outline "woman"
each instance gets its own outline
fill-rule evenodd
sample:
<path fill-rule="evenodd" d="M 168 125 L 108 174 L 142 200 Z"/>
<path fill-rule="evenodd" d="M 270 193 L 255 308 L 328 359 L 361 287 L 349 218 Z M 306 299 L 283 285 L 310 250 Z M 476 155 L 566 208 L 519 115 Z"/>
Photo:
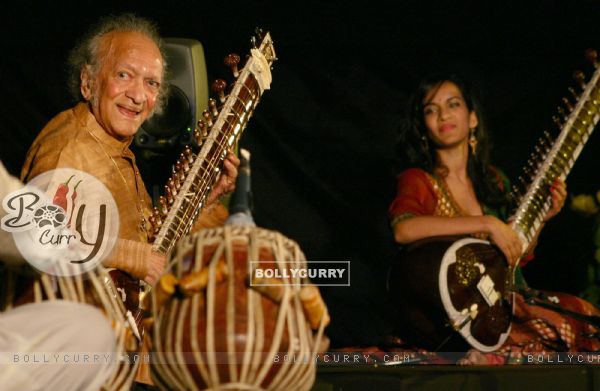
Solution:
<path fill-rule="evenodd" d="M 498 246 L 512 266 L 519 262 L 521 267 L 529 258 L 537 240 L 523 254 L 522 245 L 517 235 L 506 222 L 509 205 L 508 182 L 502 173 L 489 163 L 489 142 L 477 102 L 468 85 L 455 75 L 436 74 L 424 79 L 420 84 L 411 102 L 408 124 L 403 133 L 403 145 L 407 161 L 412 166 L 398 176 L 397 195 L 389 208 L 389 212 L 396 242 L 404 244 L 429 237 L 448 235 L 470 235 L 489 240 Z M 462 363 L 480 363 L 503 362 L 505 357 L 522 357 L 522 353 L 537 351 L 594 351 L 600 348 L 598 341 L 584 338 L 580 334 L 596 331 L 588 325 L 544 309 L 527 305 L 518 297 L 512 330 L 506 343 L 495 356 L 471 352 Z M 546 221 L 556 215 L 563 206 L 566 198 L 566 187 L 563 181 L 556 181 L 551 188 L 552 205 L 547 215 Z M 592 305 L 569 295 L 559 294 L 563 305 L 568 304 L 572 310 L 588 314 L 599 314 Z"/>

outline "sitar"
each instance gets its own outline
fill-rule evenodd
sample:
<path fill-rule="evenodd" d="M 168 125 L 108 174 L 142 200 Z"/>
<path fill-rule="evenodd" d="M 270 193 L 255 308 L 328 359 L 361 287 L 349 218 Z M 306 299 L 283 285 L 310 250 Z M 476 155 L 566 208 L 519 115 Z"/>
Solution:
<path fill-rule="evenodd" d="M 239 56 L 233 54 L 225 57 L 225 64 L 231 67 L 236 80 L 229 94 L 225 95 L 226 82 L 219 79 L 212 84 L 212 90 L 219 93 L 220 107 L 214 98 L 209 100 L 209 109 L 203 112 L 204 120 L 200 120 L 194 134 L 201 148 L 196 156 L 188 146 L 184 151 L 175 165 L 173 174 L 165 188 L 165 196 L 160 197 L 151 217 L 153 247 L 155 251 L 167 254 L 172 250 L 177 241 L 190 232 L 197 217 L 206 204 L 209 195 L 219 176 L 227 150 L 235 146 L 265 91 L 269 89 L 272 78 L 271 73 L 271 65 L 276 59 L 273 43 L 270 33 L 257 30 L 258 38 L 251 39 L 255 44 L 243 68 L 238 71 Z"/>
<path fill-rule="evenodd" d="M 389 293 L 398 310 L 398 325 L 402 336 L 410 342 L 433 350 L 462 351 L 470 347 L 486 352 L 497 350 L 506 340 L 510 332 L 514 298 L 515 268 L 510 267 L 500 250 L 488 241 L 469 237 L 434 237 L 418 241 L 404 248 L 390 270 L 388 281 Z M 576 72 L 574 77 L 581 87 L 580 94 L 571 89 L 575 102 L 564 98 L 565 109 L 560 110 L 562 118 L 554 117 L 561 131 L 554 142 L 549 133 L 544 132 L 524 170 L 529 179 L 521 179 L 522 187 L 514 186 L 511 194 L 517 205 L 511 219 L 511 227 L 517 234 L 525 251 L 541 230 L 544 219 L 552 205 L 550 188 L 557 178 L 565 180 L 600 118 L 600 69 L 595 51 L 587 50 L 586 57 L 594 64 L 595 71 L 587 84 L 583 72 Z"/>
<path fill-rule="evenodd" d="M 240 57 L 234 53 L 225 57 L 225 65 L 231 67 L 235 80 L 229 88 L 224 80 L 218 78 L 210 87 L 219 97 L 219 102 L 215 99 L 209 99 L 208 110 L 204 111 L 194 131 L 194 136 L 200 150 L 195 153 L 192 147 L 186 146 L 173 168 L 173 173 L 164 188 L 165 194 L 158 199 L 158 206 L 154 207 L 152 214 L 149 218 L 151 228 L 149 234 L 154 250 L 163 254 L 169 254 L 179 240 L 190 232 L 197 217 L 207 204 L 209 194 L 218 180 L 227 151 L 235 146 L 247 125 L 264 92 L 269 89 L 272 80 L 271 67 L 276 58 L 273 42 L 270 33 L 257 29 L 256 34 L 251 40 L 253 46 L 243 67 L 239 70 Z M 111 272 L 116 284 L 127 292 L 125 306 L 133 315 L 139 328 L 143 311 L 140 307 L 139 283 L 118 270 Z"/>

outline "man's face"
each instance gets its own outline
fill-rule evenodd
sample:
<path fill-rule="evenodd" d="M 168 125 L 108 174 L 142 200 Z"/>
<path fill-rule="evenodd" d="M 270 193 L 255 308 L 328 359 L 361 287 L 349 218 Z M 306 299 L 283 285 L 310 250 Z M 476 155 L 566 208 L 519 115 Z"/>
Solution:
<path fill-rule="evenodd" d="M 152 114 L 158 97 L 163 75 L 163 61 L 159 49 L 152 40 L 137 32 L 113 32 L 104 37 L 100 49 L 100 54 L 104 59 L 101 69 L 88 87 L 88 97 L 85 92 L 86 75 L 87 71 L 82 74 L 82 91 L 87 99 L 91 99 L 93 115 L 106 132 L 117 139 L 121 139 L 133 136 L 145 120 Z"/>

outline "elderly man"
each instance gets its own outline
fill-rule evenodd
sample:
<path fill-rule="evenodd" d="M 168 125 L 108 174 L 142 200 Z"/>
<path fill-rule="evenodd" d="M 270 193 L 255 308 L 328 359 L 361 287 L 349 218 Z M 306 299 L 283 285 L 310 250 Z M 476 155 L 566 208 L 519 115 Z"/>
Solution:
<path fill-rule="evenodd" d="M 165 267 L 165 255 L 153 252 L 148 237 L 151 202 L 136 165 L 135 158 L 129 147 L 134 135 L 145 120 L 155 112 L 161 110 L 165 95 L 165 60 L 161 48 L 161 41 L 154 25 L 147 20 L 128 14 L 103 20 L 73 51 L 70 57 L 72 72 L 71 86 L 81 101 L 74 107 L 59 114 L 48 123 L 35 140 L 28 153 L 21 175 L 21 180 L 28 180 L 43 172 L 60 167 L 71 167 L 87 172 L 103 182 L 115 199 L 120 215 L 120 226 L 119 239 L 111 255 L 103 262 L 107 266 L 117 268 L 151 284 L 155 283 Z M 224 172 L 209 197 L 209 204 L 214 203 L 222 195 L 233 190 L 239 161 L 230 151 L 224 162 Z M 201 215 L 200 219 L 212 219 L 206 214 L 219 212 L 220 204 Z"/>

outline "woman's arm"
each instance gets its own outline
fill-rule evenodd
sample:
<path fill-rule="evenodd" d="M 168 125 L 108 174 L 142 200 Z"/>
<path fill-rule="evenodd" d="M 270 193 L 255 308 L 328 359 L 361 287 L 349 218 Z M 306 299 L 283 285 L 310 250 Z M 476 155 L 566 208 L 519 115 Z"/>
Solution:
<path fill-rule="evenodd" d="M 393 226 L 395 241 L 401 244 L 406 244 L 417 240 L 436 236 L 470 234 L 477 233 L 486 233 L 490 235 L 490 240 L 497 245 L 507 258 L 509 264 L 513 265 L 520 259 L 522 252 L 522 245 L 517 235 L 509 226 L 493 216 L 486 216 L 456 217 L 418 216 L 405 219 L 398 222 Z"/>
<path fill-rule="evenodd" d="M 394 229 L 394 236 L 397 243 L 404 244 L 429 237 L 436 236 L 453 235 L 470 234 L 480 232 L 487 232 L 486 216 L 466 217 L 449 217 L 427 216 L 418 216 L 402 220 L 395 224 Z"/>

